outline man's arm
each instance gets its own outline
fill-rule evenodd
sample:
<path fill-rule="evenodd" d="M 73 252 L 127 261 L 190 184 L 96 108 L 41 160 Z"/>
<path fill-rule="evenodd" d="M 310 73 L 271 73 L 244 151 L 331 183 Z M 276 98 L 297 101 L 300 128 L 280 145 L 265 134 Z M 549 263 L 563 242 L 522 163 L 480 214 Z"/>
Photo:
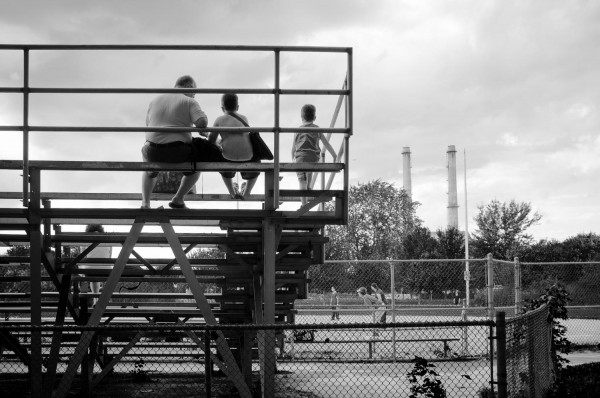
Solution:
<path fill-rule="evenodd" d="M 208 141 L 211 143 L 215 144 L 217 141 L 219 134 L 220 133 L 216 132 L 213 131 L 208 134 Z M 212 127 L 219 127 L 218 119 L 217 121 L 216 119 Z"/>
<path fill-rule="evenodd" d="M 208 120 L 206 116 L 201 116 L 203 117 L 199 117 L 194 123 L 194 125 L 198 128 L 206 128 L 208 124 Z M 202 136 L 206 137 L 208 133 L 204 132 L 203 132 L 198 133 Z"/>

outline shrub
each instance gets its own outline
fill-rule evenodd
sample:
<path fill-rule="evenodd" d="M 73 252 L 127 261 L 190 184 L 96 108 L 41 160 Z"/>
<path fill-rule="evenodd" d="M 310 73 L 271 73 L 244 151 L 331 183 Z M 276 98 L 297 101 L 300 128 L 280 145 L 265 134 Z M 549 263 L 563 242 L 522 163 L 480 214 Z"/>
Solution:
<path fill-rule="evenodd" d="M 598 376 L 600 373 L 600 362 L 595 363 L 591 363 L 575 366 L 569 366 L 559 371 L 558 376 L 553 388 L 548 394 L 548 398 L 593 398 L 597 397 L 600 390 L 600 379 Z"/>
<path fill-rule="evenodd" d="M 538 299 L 530 300 L 524 308 L 525 312 L 535 309 L 547 303 L 549 309 L 548 322 L 552 324 L 552 345 L 551 356 L 556 374 L 561 369 L 570 361 L 560 354 L 568 354 L 572 345 L 566 336 L 566 327 L 560 324 L 559 320 L 564 320 L 568 319 L 568 315 L 566 305 L 570 301 L 569 294 L 561 284 L 555 284 L 548 288 Z"/>
<path fill-rule="evenodd" d="M 414 367 L 407 375 L 408 378 L 411 385 L 409 398 L 418 398 L 422 397 L 435 398 L 446 398 L 446 391 L 439 377 L 438 373 L 434 370 L 435 365 L 427 363 L 427 360 L 421 357 L 415 357 L 414 361 Z"/>

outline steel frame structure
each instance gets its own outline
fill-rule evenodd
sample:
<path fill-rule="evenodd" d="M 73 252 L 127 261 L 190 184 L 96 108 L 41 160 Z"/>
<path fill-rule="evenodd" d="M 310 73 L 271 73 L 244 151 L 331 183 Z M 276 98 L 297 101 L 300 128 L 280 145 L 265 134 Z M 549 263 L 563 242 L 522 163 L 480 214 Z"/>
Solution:
<path fill-rule="evenodd" d="M 309 234 L 300 238 L 304 243 L 283 245 L 285 229 L 304 228 L 322 232 L 327 223 L 347 223 L 349 172 L 349 139 L 353 132 L 353 73 L 352 48 L 340 47 L 240 46 L 180 45 L 24 45 L 0 44 L 0 50 L 23 52 L 23 83 L 21 87 L 0 87 L 0 93 L 22 94 L 23 120 L 21 125 L 0 125 L 0 131 L 21 131 L 23 136 L 23 161 L 0 161 L 1 169 L 21 169 L 23 173 L 22 193 L 1 192 L 0 199 L 22 199 L 23 208 L 0 208 L 0 229 L 25 230 L 26 237 L 8 234 L 2 241 L 10 241 L 10 237 L 29 244 L 31 326 L 42 326 L 42 268 L 46 269 L 59 293 L 59 304 L 56 314 L 56 324 L 62 324 L 69 313 L 76 319 L 77 313 L 70 301 L 70 274 L 59 276 L 49 255 L 52 238 L 50 226 L 58 227 L 62 223 L 79 223 L 102 220 L 106 223 L 128 223 L 132 228 L 121 243 L 122 248 L 95 307 L 80 324 L 90 327 L 98 325 L 138 240 L 142 239 L 142 227 L 148 223 L 160 226 L 206 323 L 212 325 L 218 323 L 185 255 L 192 245 L 185 250 L 172 224 L 183 221 L 199 222 L 209 220 L 229 228 L 234 224 L 243 229 L 253 229 L 262 235 L 257 256 L 258 272 L 254 272 L 254 322 L 267 325 L 276 323 L 277 267 L 282 258 L 303 244 L 322 254 L 322 243 L 313 244 L 314 236 Z M 37 94 L 84 94 L 169 93 L 173 92 L 207 94 L 233 92 L 247 94 L 273 95 L 274 101 L 274 118 L 272 126 L 247 128 L 211 128 L 211 131 L 257 131 L 274 134 L 274 162 L 270 164 L 222 164 L 216 163 L 176 164 L 117 162 L 80 162 L 40 161 L 29 159 L 29 132 L 78 131 L 103 132 L 188 131 L 204 132 L 208 129 L 130 127 L 48 126 L 30 124 L 30 96 Z M 39 51 L 140 51 L 235 51 L 269 52 L 273 54 L 274 68 L 273 88 L 239 89 L 208 88 L 184 89 L 140 88 L 43 88 L 30 86 L 30 57 Z M 50 208 L 49 199 L 61 196 L 54 193 L 46 193 L 41 190 L 41 172 L 45 170 L 189 170 L 191 168 L 208 171 L 237 170 L 254 170 L 265 173 L 265 190 L 263 210 L 153 210 L 101 208 L 89 209 Z M 330 152 L 333 163 L 303 164 L 288 164 L 280 162 L 280 134 L 296 132 L 297 128 L 285 128 L 280 125 L 280 100 L 283 95 L 329 95 L 340 96 L 329 128 L 310 128 L 303 131 L 328 135 L 322 157 Z M 341 90 L 300 89 L 282 89 L 280 78 L 280 55 L 286 52 L 346 53 L 347 69 L 344 85 Z M 220 357 L 211 358 L 234 382 L 241 396 L 250 396 L 250 389 L 243 382 L 251 354 L 247 347 L 239 349 L 246 357 L 236 364 L 224 335 L 219 334 L 214 338 Z M 31 336 L 31 350 L 29 361 L 33 398 L 52 392 L 56 367 L 56 357 L 50 357 L 44 386 L 35 380 L 42 380 L 41 333 L 34 331 Z M 273 331 L 258 331 L 258 340 L 263 396 L 272 396 L 275 370 L 275 335 Z M 320 190 L 286 191 L 279 189 L 280 172 L 303 171 L 322 174 Z M 53 395 L 60 398 L 66 394 L 78 368 L 86 357 L 94 332 L 82 334 L 73 358 Z M 280 201 L 299 195 L 313 198 L 295 212 L 278 211 Z M 329 190 L 335 173 L 342 171 L 344 190 L 336 191 Z M 336 205 L 334 213 L 324 210 L 308 211 L 333 198 Z M 332 134 L 345 135 L 337 152 L 328 142 Z M 334 128 L 341 107 L 345 109 L 344 128 Z M 54 334 L 52 353 L 57 356 L 61 341 L 60 334 Z M 96 193 L 87 197 L 94 199 L 113 199 L 110 194 Z M 229 248 L 228 253 L 242 266 L 249 265 Z M 73 193 L 71 198 L 85 198 L 84 194 Z M 332 173 L 326 184 L 325 172 Z M 96 246 L 92 243 L 87 251 Z"/>

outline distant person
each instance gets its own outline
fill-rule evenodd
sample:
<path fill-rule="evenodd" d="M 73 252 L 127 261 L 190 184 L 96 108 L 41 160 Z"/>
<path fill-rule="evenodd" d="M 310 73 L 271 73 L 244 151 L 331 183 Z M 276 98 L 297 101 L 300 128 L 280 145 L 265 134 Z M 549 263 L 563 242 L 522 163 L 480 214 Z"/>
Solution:
<path fill-rule="evenodd" d="M 157 96 L 150 104 L 146 118 L 146 126 L 151 127 L 192 127 L 205 128 L 208 123 L 207 117 L 196 100 L 194 93 L 168 93 Z M 191 132 L 146 132 L 146 142 L 142 148 L 143 161 L 148 162 L 155 162 L 178 163 L 193 161 L 192 137 Z M 194 186 L 201 175 L 197 172 L 185 172 L 178 189 L 168 206 L 177 209 L 187 208 L 184 201 L 184 197 Z M 151 196 L 159 173 L 155 171 L 145 171 L 142 178 L 142 209 L 149 209 Z M 191 76 L 186 75 L 176 79 L 175 88 L 196 88 L 196 83 Z"/>
<path fill-rule="evenodd" d="M 323 139 L 321 133 L 309 133 L 300 131 L 295 133 L 292 149 L 292 161 L 299 163 L 304 163 L 306 162 L 315 163 L 319 162 L 321 150 L 318 142 Z M 306 104 L 301 109 L 301 115 L 302 123 L 301 128 L 318 128 L 319 126 L 313 123 L 316 119 L 316 107 L 311 104 Z M 300 190 L 308 190 L 312 184 L 312 172 L 298 171 L 297 175 Z M 307 203 L 307 197 L 302 197 L 301 202 L 303 206 Z"/>
<path fill-rule="evenodd" d="M 372 283 L 371 285 L 371 289 L 373 293 L 374 296 L 376 297 L 385 304 L 387 304 L 387 300 L 384 293 L 382 289 L 378 287 L 379 286 L 375 283 Z"/>
<path fill-rule="evenodd" d="M 370 307 L 374 309 L 373 314 L 373 323 L 386 323 L 386 316 L 385 305 L 383 302 L 373 295 L 368 295 L 366 287 L 360 287 L 357 291 L 358 295 L 363 299 L 364 305 Z"/>
<path fill-rule="evenodd" d="M 112 254 L 112 246 L 102 246 L 98 245 L 87 254 L 86 259 L 102 259 L 110 261 Z M 85 233 L 104 233 L 105 231 L 103 226 L 99 224 L 88 224 L 85 229 Z M 88 283 L 90 292 L 96 294 L 100 294 L 102 283 L 93 281 Z M 93 268 L 95 265 L 81 265 L 80 267 L 83 269 L 88 268 Z M 94 297 L 92 301 L 94 305 L 98 301 L 98 297 Z M 79 287 L 82 292 L 87 292 L 87 289 Z M 87 250 L 87 247 L 82 247 L 81 251 Z M 81 261 L 85 263 L 85 259 Z"/>
<path fill-rule="evenodd" d="M 332 285 L 331 290 L 331 294 L 330 303 L 332 310 L 332 320 L 338 320 L 340 319 L 338 307 L 339 305 L 339 297 L 338 293 L 335 288 Z"/>
<path fill-rule="evenodd" d="M 460 303 L 460 296 L 458 288 L 455 292 L 454 299 L 454 305 L 459 305 Z"/>
<path fill-rule="evenodd" d="M 251 141 L 249 132 L 211 132 L 208 138 L 209 142 L 216 143 L 219 136 L 221 137 L 222 155 L 227 161 L 234 162 L 261 162 L 255 157 Z M 221 107 L 224 113 L 216 119 L 213 125 L 215 127 L 243 127 L 248 126 L 248 118 L 238 112 L 239 107 L 237 94 L 231 93 L 227 93 L 222 96 L 221 103 Z M 239 189 L 238 184 L 233 181 L 236 173 L 235 171 L 220 172 L 231 198 L 244 200 L 248 198 L 255 184 L 260 173 L 256 172 L 240 172 L 242 179 L 246 180 Z"/>

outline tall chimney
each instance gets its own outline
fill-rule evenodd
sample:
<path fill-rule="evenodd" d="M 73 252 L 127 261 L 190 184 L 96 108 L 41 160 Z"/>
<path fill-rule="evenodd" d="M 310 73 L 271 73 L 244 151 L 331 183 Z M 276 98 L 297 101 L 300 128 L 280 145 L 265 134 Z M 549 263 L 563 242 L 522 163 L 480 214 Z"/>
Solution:
<path fill-rule="evenodd" d="M 412 189 L 411 174 L 411 170 L 410 147 L 403 147 L 402 156 L 403 154 L 403 188 L 407 194 L 412 201 Z"/>
<path fill-rule="evenodd" d="M 448 146 L 447 157 L 448 179 L 448 205 L 447 207 L 448 211 L 447 215 L 448 219 L 448 227 L 458 228 L 458 209 L 457 188 L 456 165 L 456 151 L 454 145 Z"/>

